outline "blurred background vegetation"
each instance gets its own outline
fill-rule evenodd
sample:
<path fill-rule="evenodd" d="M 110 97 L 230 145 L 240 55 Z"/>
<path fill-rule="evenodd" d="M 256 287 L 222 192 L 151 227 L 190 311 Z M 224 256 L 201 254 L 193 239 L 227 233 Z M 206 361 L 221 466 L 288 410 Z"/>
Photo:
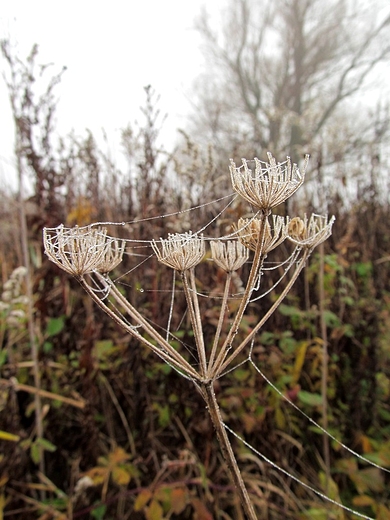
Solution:
<path fill-rule="evenodd" d="M 15 123 L 15 153 L 19 177 L 19 194 L 1 190 L 0 408 L 0 518 L 23 519 L 234 519 L 242 518 L 201 399 L 188 383 L 122 332 L 94 306 L 72 278 L 61 272 L 43 256 L 42 228 L 61 224 L 82 225 L 95 221 L 132 222 L 119 233 L 140 241 L 201 227 L 217 215 L 223 204 L 201 206 L 231 193 L 228 169 L 229 156 L 239 164 L 240 157 L 264 159 L 268 149 L 281 161 L 288 154 L 298 163 L 306 152 L 312 155 L 306 185 L 282 211 L 292 216 L 313 210 L 337 216 L 332 236 L 312 259 L 300 281 L 254 344 L 253 361 L 280 391 L 350 448 L 390 470 L 390 316 L 389 99 L 369 97 L 379 67 L 390 67 L 389 14 L 367 3 L 352 5 L 342 0 L 278 0 L 274 1 L 230 0 L 218 28 L 211 27 L 205 11 L 197 22 L 209 67 L 194 86 L 194 113 L 172 150 L 162 146 L 158 137 L 164 118 L 159 109 L 157 92 L 146 86 L 142 124 L 130 122 L 120 135 L 126 166 L 118 166 L 88 130 L 84 135 L 56 136 L 55 113 L 63 70 L 54 74 L 51 67 L 40 67 L 36 45 L 26 59 L 17 55 L 8 41 L 2 42 L 3 66 Z M 217 392 L 227 423 L 252 445 L 285 470 L 343 504 L 375 519 L 390 519 L 390 479 L 388 474 L 357 459 L 332 441 L 328 450 L 320 431 L 290 405 L 247 363 L 222 378 Z M 327 504 L 263 462 L 259 456 L 236 441 L 235 449 L 260 519 L 347 519 L 355 516 Z M 146 246 L 126 258 L 118 275 L 126 272 L 122 290 L 158 326 L 165 327 L 169 308 L 170 281 L 154 259 L 142 262 L 151 252 Z M 236 202 L 218 221 L 217 235 L 223 234 L 249 209 Z M 222 281 L 204 266 L 201 291 L 221 291 Z M 211 303 L 204 317 L 206 336 L 215 330 L 218 313 Z M 252 306 L 240 333 L 245 334 L 264 307 L 261 302 Z M 191 343 L 185 320 L 177 338 Z M 325 345 L 329 354 L 324 396 L 323 379 Z M 18 268 L 29 259 L 29 284 Z M 31 193 L 22 193 L 26 179 L 32 187 Z"/>

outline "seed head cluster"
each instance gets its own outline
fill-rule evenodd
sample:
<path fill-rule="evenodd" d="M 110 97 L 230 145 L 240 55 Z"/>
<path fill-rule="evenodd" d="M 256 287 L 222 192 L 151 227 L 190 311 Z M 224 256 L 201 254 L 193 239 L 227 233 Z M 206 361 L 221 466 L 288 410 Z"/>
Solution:
<path fill-rule="evenodd" d="M 159 261 L 164 264 L 178 271 L 183 272 L 191 269 L 200 263 L 204 256 L 205 252 L 204 237 L 193 234 L 190 232 L 183 233 L 169 234 L 167 239 L 162 239 L 158 242 L 154 240 L 150 243 Z"/>
<path fill-rule="evenodd" d="M 288 198 L 296 192 L 303 183 L 308 162 L 309 156 L 305 156 L 305 162 L 301 172 L 296 164 L 292 164 L 289 156 L 284 163 L 277 163 L 272 154 L 268 153 L 269 162 L 263 162 L 256 157 L 252 162 L 242 158 L 243 164 L 237 168 L 234 162 L 230 159 L 230 171 L 233 189 L 255 208 L 263 211 L 267 213 L 273 208 L 281 204 Z"/>
<path fill-rule="evenodd" d="M 333 223 L 334 223 L 336 217 L 332 217 L 329 221 L 327 216 L 312 214 L 308 220 L 306 214 L 302 220 L 300 217 L 294 217 L 290 222 L 288 226 L 288 239 L 295 244 L 301 247 L 311 249 L 323 242 L 331 235 Z"/>
<path fill-rule="evenodd" d="M 215 263 L 226 272 L 232 272 L 237 270 L 249 259 L 249 250 L 237 240 L 230 240 L 225 242 L 221 240 L 215 240 L 210 242 L 211 252 L 212 258 Z"/>
<path fill-rule="evenodd" d="M 102 273 L 107 273 L 116 267 L 122 260 L 125 246 L 125 242 L 108 236 L 106 228 L 89 226 L 83 227 L 65 228 L 62 224 L 55 228 L 45 228 L 43 231 L 43 240 L 46 254 L 52 262 L 70 274 L 76 277 L 80 277 L 86 274 L 96 271 Z"/>

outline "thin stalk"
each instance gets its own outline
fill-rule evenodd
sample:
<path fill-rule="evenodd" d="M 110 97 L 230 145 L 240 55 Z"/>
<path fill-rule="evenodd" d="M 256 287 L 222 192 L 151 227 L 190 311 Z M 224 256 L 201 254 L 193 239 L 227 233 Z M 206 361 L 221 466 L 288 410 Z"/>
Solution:
<path fill-rule="evenodd" d="M 261 217 L 261 225 L 257 247 L 255 252 L 251 269 L 245 289 L 245 290 L 235 317 L 227 336 L 222 346 L 219 354 L 212 368 L 214 372 L 218 366 L 222 364 L 237 332 L 243 317 L 243 315 L 248 304 L 260 270 L 260 268 L 265 258 L 263 254 L 264 237 L 266 228 L 265 224 L 268 214 L 262 212 Z"/>
<path fill-rule="evenodd" d="M 328 402 L 327 397 L 328 375 L 328 352 L 327 329 L 325 319 L 325 300 L 324 277 L 324 246 L 321 242 L 319 252 L 320 257 L 319 276 L 319 303 L 320 321 L 321 337 L 323 342 L 322 351 L 322 372 L 321 383 L 322 405 L 322 427 L 328 432 Z M 328 491 L 330 479 L 330 455 L 329 438 L 327 435 L 323 435 L 323 452 L 325 468 L 325 494 L 328 494 Z"/>
<path fill-rule="evenodd" d="M 23 176 L 23 171 L 21 158 L 20 139 L 17 131 L 16 136 L 16 147 L 15 151 L 17 162 L 17 166 L 19 185 L 19 211 L 21 234 L 21 239 L 23 263 L 27 271 L 25 281 L 26 279 L 27 313 L 29 338 L 33 367 L 34 386 L 38 390 L 34 395 L 36 434 L 38 439 L 44 438 L 44 430 L 42 416 L 42 405 L 40 392 L 41 388 L 41 383 L 39 363 L 39 350 L 36 339 L 34 323 L 33 300 L 33 293 L 31 279 L 31 270 L 28 243 L 27 227 L 24 203 Z M 42 474 L 45 474 L 44 450 L 40 442 L 38 445 L 39 455 L 39 469 Z M 46 493 L 42 489 L 40 493 L 42 501 L 46 499 Z"/>
<path fill-rule="evenodd" d="M 291 289 L 296 280 L 304 267 L 307 259 L 311 255 L 311 250 L 305 248 L 302 258 L 298 263 L 296 269 L 287 285 L 278 298 L 259 322 L 227 359 L 218 366 L 215 362 L 214 368 L 213 377 L 218 377 L 227 367 L 242 351 L 245 347 L 254 337 L 282 302 Z"/>
<path fill-rule="evenodd" d="M 171 357 L 181 364 L 183 363 L 187 363 L 189 368 L 192 368 L 181 355 L 181 354 L 174 349 L 165 338 L 162 337 L 149 323 L 126 299 L 119 291 L 114 284 L 109 283 L 109 281 L 97 273 L 97 275 L 104 284 L 105 282 L 106 287 L 110 288 L 110 293 L 114 298 L 138 324 L 142 326 L 145 331 L 160 345 L 168 352 Z"/>
<path fill-rule="evenodd" d="M 218 403 L 216 399 L 212 382 L 201 385 L 202 394 L 206 402 L 208 411 L 216 431 L 221 450 L 228 467 L 233 482 L 239 495 L 243 509 L 248 519 L 249 520 L 257 520 L 257 516 L 255 512 L 239 468 L 229 439 L 224 425 Z"/>
<path fill-rule="evenodd" d="M 230 289 L 232 277 L 232 272 L 228 272 L 225 284 L 224 292 L 220 310 L 220 313 L 217 327 L 211 352 L 209 360 L 209 370 L 211 370 L 214 360 L 216 353 L 225 316 L 227 309 L 228 296 Z"/>
<path fill-rule="evenodd" d="M 197 328 L 199 335 L 198 341 L 199 343 L 199 353 L 201 368 L 202 375 L 205 376 L 207 370 L 206 355 L 204 341 L 203 329 L 200 311 L 199 305 L 199 301 L 197 292 L 195 276 L 195 270 L 191 268 L 190 273 L 191 292 L 194 305 L 195 319 L 197 324 Z"/>
<path fill-rule="evenodd" d="M 190 275 L 191 288 L 187 276 L 187 270 L 181 273 L 183 283 L 183 287 L 186 299 L 192 326 L 194 333 L 195 341 L 197 349 L 199 362 L 202 376 L 205 376 L 207 367 L 206 364 L 206 358 L 203 335 L 203 331 L 200 314 L 199 305 L 196 289 L 194 272 L 191 268 Z"/>
<path fill-rule="evenodd" d="M 138 333 L 135 328 L 129 325 L 124 321 L 107 306 L 94 292 L 83 277 L 79 277 L 79 282 L 97 305 L 121 327 L 140 342 L 149 348 L 165 361 L 175 367 L 179 372 L 183 372 L 188 376 L 197 380 L 199 379 L 199 375 L 183 357 L 179 353 L 174 350 L 172 346 L 168 343 L 155 331 L 152 337 L 156 340 L 160 347 L 154 345 Z M 147 324 L 144 319 L 142 320 Z"/>

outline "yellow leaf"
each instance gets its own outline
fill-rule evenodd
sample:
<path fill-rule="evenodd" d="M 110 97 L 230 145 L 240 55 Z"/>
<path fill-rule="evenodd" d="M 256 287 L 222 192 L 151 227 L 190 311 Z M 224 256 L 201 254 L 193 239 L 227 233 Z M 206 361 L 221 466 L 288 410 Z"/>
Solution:
<path fill-rule="evenodd" d="M 108 455 L 109 462 L 111 467 L 121 463 L 125 462 L 131 458 L 131 456 L 130 455 L 126 453 L 124 449 L 120 447 L 118 447 Z"/>
<path fill-rule="evenodd" d="M 114 467 L 112 473 L 112 477 L 115 483 L 119 485 L 126 485 L 130 482 L 131 478 L 131 476 L 128 471 L 121 467 Z"/>
<path fill-rule="evenodd" d="M 156 500 L 152 500 L 150 505 L 147 509 L 145 513 L 146 520 L 163 520 L 163 510 L 160 504 Z"/>
<path fill-rule="evenodd" d="M 275 420 L 277 428 L 281 430 L 284 430 L 286 426 L 286 422 L 284 414 L 282 410 L 278 404 L 277 407 L 275 409 Z"/>
<path fill-rule="evenodd" d="M 384 489 L 384 481 L 383 476 L 378 468 L 365 468 L 349 475 L 349 476 L 354 483 L 359 494 L 363 494 L 368 490 L 376 492 L 382 492 Z"/>
<path fill-rule="evenodd" d="M 98 485 L 104 482 L 105 478 L 108 478 L 109 472 L 106 468 L 102 467 L 94 467 L 84 473 L 85 476 L 89 476 L 92 480 L 94 484 Z"/>
<path fill-rule="evenodd" d="M 352 501 L 354 506 L 361 507 L 365 507 L 370 506 L 375 504 L 375 500 L 371 497 L 367 495 L 360 495 L 355 497 L 354 497 Z"/>
<path fill-rule="evenodd" d="M 385 506 L 383 504 L 379 504 L 379 505 L 376 511 L 376 520 L 388 520 L 390 517 L 390 509 L 389 509 Z"/>
<path fill-rule="evenodd" d="M 18 442 L 20 439 L 21 438 L 17 435 L 4 431 L 0 430 L 0 440 L 10 441 L 14 442 Z"/>
<path fill-rule="evenodd" d="M 310 345 L 310 341 L 302 341 L 299 345 L 297 351 L 296 357 L 293 370 L 292 377 L 291 385 L 294 386 L 298 381 L 300 377 L 303 365 L 306 357 L 306 353 L 309 345 Z"/>
<path fill-rule="evenodd" d="M 370 439 L 366 436 L 362 434 L 359 439 L 361 443 L 363 453 L 365 454 L 370 453 L 374 450 L 372 450 L 372 445 Z"/>
<path fill-rule="evenodd" d="M 135 501 L 134 508 L 135 511 L 141 511 L 146 505 L 152 496 L 151 490 L 147 489 L 143 489 L 137 497 Z"/>
<path fill-rule="evenodd" d="M 3 512 L 4 508 L 6 505 L 8 500 L 6 499 L 4 494 L 0 494 L 0 520 L 3 520 Z"/>

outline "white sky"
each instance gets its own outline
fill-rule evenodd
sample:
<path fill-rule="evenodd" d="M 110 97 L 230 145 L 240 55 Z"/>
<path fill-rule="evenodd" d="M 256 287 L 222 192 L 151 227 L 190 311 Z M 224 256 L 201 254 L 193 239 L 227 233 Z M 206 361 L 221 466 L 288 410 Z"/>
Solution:
<path fill-rule="evenodd" d="M 203 61 L 200 49 L 200 37 L 194 29 L 194 20 L 206 0 L 113 0 L 109 1 L 75 0 L 3 0 L 0 15 L 0 38 L 9 37 L 18 43 L 20 56 L 23 60 L 35 42 L 39 45 L 38 63 L 54 63 L 52 71 L 57 72 L 65 65 L 67 69 L 56 92 L 60 99 L 56 116 L 58 132 L 63 136 L 73 129 L 80 135 L 88 127 L 97 135 L 103 127 L 107 131 L 110 141 L 119 143 L 119 129 L 140 117 L 139 106 L 144 104 L 145 96 L 143 88 L 150 83 L 161 97 L 160 110 L 168 115 L 162 140 L 167 146 L 174 141 L 176 127 L 185 126 L 185 115 L 188 111 L 192 82 L 201 71 Z M 13 140 L 13 125 L 6 86 L 1 78 L 0 83 L 0 182 L 4 184 L 14 175 L 12 146 Z M 224 0 L 207 0 L 207 11 L 217 12 Z M 5 63 L 1 58 L 0 71 L 4 71 Z"/>

